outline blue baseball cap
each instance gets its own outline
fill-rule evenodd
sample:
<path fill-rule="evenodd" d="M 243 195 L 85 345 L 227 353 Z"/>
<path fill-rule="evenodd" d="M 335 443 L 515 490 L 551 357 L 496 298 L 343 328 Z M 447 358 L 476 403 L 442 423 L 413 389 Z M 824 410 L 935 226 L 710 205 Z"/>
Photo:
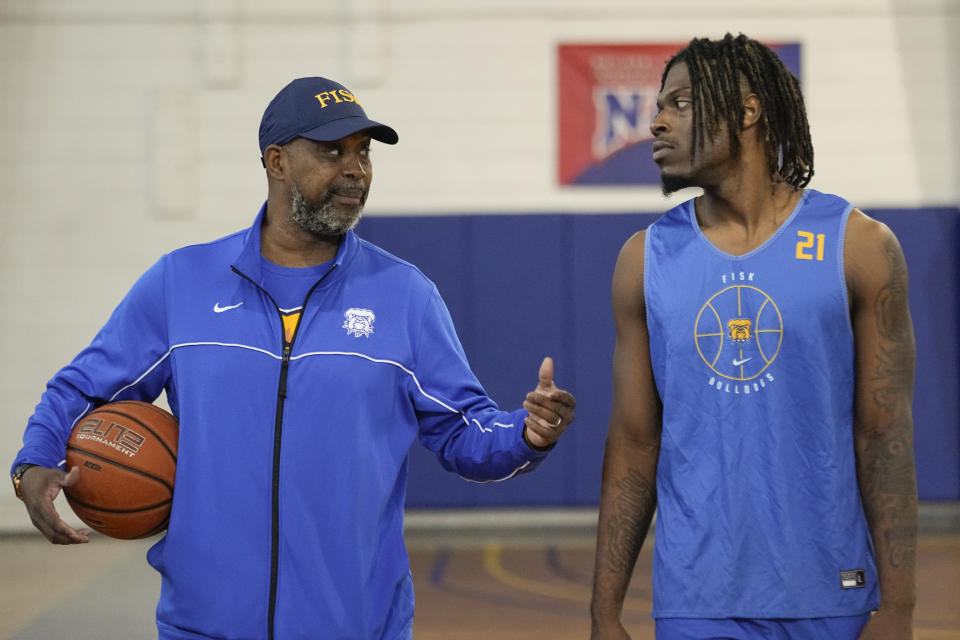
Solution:
<path fill-rule="evenodd" d="M 324 142 L 335 141 L 362 130 L 367 130 L 373 139 L 389 144 L 396 144 L 399 136 L 391 127 L 368 119 L 354 94 L 341 84 L 322 77 L 307 77 L 295 79 L 283 88 L 268 105 L 263 115 L 259 130 L 259 141 L 261 154 L 271 144 L 282 145 L 297 137 Z"/>

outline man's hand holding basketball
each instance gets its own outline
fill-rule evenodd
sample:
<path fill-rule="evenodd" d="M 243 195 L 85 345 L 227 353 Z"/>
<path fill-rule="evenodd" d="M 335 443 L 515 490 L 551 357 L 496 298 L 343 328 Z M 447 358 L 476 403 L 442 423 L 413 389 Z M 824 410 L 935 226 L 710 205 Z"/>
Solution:
<path fill-rule="evenodd" d="M 545 449 L 551 447 L 574 419 L 575 398 L 568 392 L 560 389 L 554 383 L 554 365 L 551 357 L 546 357 L 539 368 L 539 379 L 537 387 L 527 394 L 523 406 L 529 413 L 524 426 L 524 439 L 535 449 Z"/>
<path fill-rule="evenodd" d="M 24 502 L 34 526 L 53 544 L 75 544 L 88 542 L 90 530 L 86 528 L 75 530 L 62 520 L 54 506 L 54 500 L 63 487 L 70 486 L 79 479 L 79 469 L 75 468 L 68 473 L 56 468 L 48 468 L 37 466 L 27 470 L 22 477 L 20 486 Z"/>

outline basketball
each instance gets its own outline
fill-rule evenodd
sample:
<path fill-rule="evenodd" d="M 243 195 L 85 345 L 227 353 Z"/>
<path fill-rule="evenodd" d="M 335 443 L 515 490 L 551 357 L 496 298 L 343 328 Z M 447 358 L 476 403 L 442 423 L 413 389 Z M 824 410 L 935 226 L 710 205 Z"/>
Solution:
<path fill-rule="evenodd" d="M 75 513 L 86 525 L 103 534 L 117 539 L 135 539 L 149 537 L 166 529 L 171 506 L 177 458 L 178 422 L 170 413 L 149 403 L 136 401 L 119 401 L 100 406 L 82 418 L 73 430 L 67 444 L 66 465 L 68 471 L 77 466 L 80 470 L 79 480 L 72 486 L 63 488 L 67 501 Z"/>

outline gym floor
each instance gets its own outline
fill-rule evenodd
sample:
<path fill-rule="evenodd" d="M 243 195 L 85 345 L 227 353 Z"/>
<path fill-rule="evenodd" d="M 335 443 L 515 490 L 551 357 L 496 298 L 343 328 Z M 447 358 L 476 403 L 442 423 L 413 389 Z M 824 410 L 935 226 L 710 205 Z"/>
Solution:
<path fill-rule="evenodd" d="M 593 512 L 475 512 L 471 514 L 408 514 L 407 536 L 417 594 L 417 614 L 414 629 L 416 640 L 524 639 L 581 640 L 589 637 L 588 605 L 593 561 Z M 118 541 L 96 535 L 87 546 L 65 547 L 49 545 L 37 534 L 0 536 L 0 640 L 155 639 L 154 610 L 160 578 L 145 562 L 144 556 L 152 541 Z M 960 640 L 960 505 L 952 504 L 939 509 L 925 505 L 921 512 L 921 536 L 918 555 L 918 605 L 915 616 L 916 640 Z M 634 640 L 653 639 L 650 581 L 651 544 L 641 554 L 623 617 Z"/>

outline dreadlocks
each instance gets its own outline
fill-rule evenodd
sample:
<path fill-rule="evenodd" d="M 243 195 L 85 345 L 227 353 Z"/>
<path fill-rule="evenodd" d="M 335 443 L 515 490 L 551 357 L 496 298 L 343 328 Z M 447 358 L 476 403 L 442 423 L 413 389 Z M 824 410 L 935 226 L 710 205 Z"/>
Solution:
<path fill-rule="evenodd" d="M 797 80 L 786 68 L 775 52 L 768 47 L 741 34 L 735 38 L 729 32 L 722 40 L 714 41 L 704 38 L 693 39 L 686 47 L 669 60 L 663 73 L 661 86 L 673 64 L 682 62 L 688 66 L 693 96 L 693 153 L 703 148 L 705 136 L 714 135 L 724 126 L 729 137 L 730 151 L 734 157 L 739 155 L 744 115 L 743 84 L 759 97 L 762 108 L 762 122 L 766 135 L 766 155 L 770 175 L 799 189 L 805 187 L 813 176 L 813 150 L 803 98 Z"/>

